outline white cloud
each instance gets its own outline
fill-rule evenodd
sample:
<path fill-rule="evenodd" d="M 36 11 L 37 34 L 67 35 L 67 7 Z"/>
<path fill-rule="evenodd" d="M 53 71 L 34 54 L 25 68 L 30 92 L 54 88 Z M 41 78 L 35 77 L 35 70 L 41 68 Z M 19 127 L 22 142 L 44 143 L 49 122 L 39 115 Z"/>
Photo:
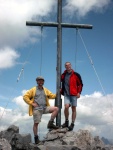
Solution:
<path fill-rule="evenodd" d="M 28 113 L 28 106 L 24 101 L 22 96 L 19 96 L 15 98 L 14 97 L 13 102 L 15 102 L 18 107 L 19 105 L 19 109 L 21 110 L 21 112 L 25 114 L 27 111 Z"/>
<path fill-rule="evenodd" d="M 56 3 L 56 1 L 50 0 L 49 1 L 45 0 L 38 1 L 38 0 L 18 0 L 10 0 L 12 1 L 7 0 L 3 1 L 4 0 L 0 0 L 0 40 L 0 47 L 9 46 L 20 46 L 25 41 L 32 40 L 31 38 L 30 40 L 30 35 L 34 35 L 34 37 L 37 33 L 40 34 L 40 31 L 35 28 L 33 29 L 26 27 L 26 21 L 30 21 L 35 18 L 39 21 L 41 17 L 48 16 L 51 11 L 52 11 L 54 6 Z M 31 32 L 32 30 L 32 34 Z"/>
<path fill-rule="evenodd" d="M 34 20 L 41 21 L 43 17 L 50 17 L 51 13 L 52 11 L 52 13 L 57 11 L 57 1 L 55 0 L 43 0 L 37 1 L 39 0 L 18 0 L 10 0 L 12 1 L 7 0 L 3 1 L 4 0 L 0 0 L 0 54 L 3 54 L 1 55 L 0 55 L 2 59 L 0 59 L 0 69 L 3 69 L 13 67 L 16 63 L 17 65 L 16 61 L 19 56 L 16 51 L 14 51 L 15 48 L 20 47 L 26 46 L 30 42 L 34 43 L 39 40 L 39 37 L 41 33 L 40 28 L 35 27 L 31 28 L 26 26 L 26 21 L 30 21 Z M 75 11 L 81 16 L 83 16 L 92 10 L 102 10 L 102 8 L 106 7 L 110 2 L 110 0 L 99 0 L 101 1 L 95 0 L 92 1 L 88 0 L 80 0 L 82 1 L 76 0 L 67 0 L 67 4 L 64 8 L 69 15 L 73 15 Z M 9 55 L 8 56 L 8 57 L 5 56 Z"/>
<path fill-rule="evenodd" d="M 14 66 L 17 59 L 18 57 L 19 59 L 19 55 L 15 50 L 8 47 L 4 47 L 6 48 L 0 49 L 0 69 L 6 69 Z"/>
<path fill-rule="evenodd" d="M 4 0 L 0 0 L 0 46 L 2 48 L 7 46 L 11 47 L 15 47 L 23 45 L 26 42 L 35 42 L 37 38 L 38 41 L 38 36 L 40 36 L 40 29 L 35 27 L 31 28 L 26 26 L 26 21 L 31 21 L 35 19 L 36 20 L 40 22 L 41 21 L 43 17 L 49 17 L 53 11 L 56 12 L 57 8 L 57 1 L 55 0 L 39 0 L 41 1 L 35 0 L 18 0 L 10 0 L 12 1 L 7 0 L 3 1 Z M 107 7 L 111 0 L 99 0 L 101 1 L 95 0 L 92 1 L 88 0 L 67 0 L 66 6 L 64 6 L 64 11 L 65 9 L 68 14 L 66 15 L 73 15 L 75 11 L 78 15 L 76 16 L 83 16 L 87 14 L 89 12 L 93 10 L 95 11 L 99 10 L 99 11 L 106 7 Z"/>
<path fill-rule="evenodd" d="M 113 94 L 105 96 L 98 92 L 93 92 L 95 93 L 88 96 L 88 95 L 84 97 L 84 96 L 79 100 L 78 101 L 78 111 L 77 122 L 80 126 L 81 123 L 81 127 L 85 128 L 92 130 L 93 133 L 98 135 L 99 134 L 101 135 L 99 136 L 105 136 L 110 137 L 111 135 L 108 131 L 108 127 L 111 131 L 109 132 L 113 132 L 112 128 L 111 128 L 113 124 L 113 119 L 111 114 L 113 113 L 113 101 L 112 103 Z M 106 131 L 105 129 L 106 127 Z M 89 128 L 90 127 L 92 128 Z M 98 132 L 99 130 L 99 133 Z"/>
<path fill-rule="evenodd" d="M 111 0 L 98 0 L 100 1 L 96 0 L 91 0 L 93 1 L 89 0 L 66 0 L 67 4 L 64 8 L 68 14 L 68 15 L 72 15 L 76 12 L 79 17 L 82 16 L 84 16 L 91 11 L 100 12 L 102 11 L 110 4 Z"/>

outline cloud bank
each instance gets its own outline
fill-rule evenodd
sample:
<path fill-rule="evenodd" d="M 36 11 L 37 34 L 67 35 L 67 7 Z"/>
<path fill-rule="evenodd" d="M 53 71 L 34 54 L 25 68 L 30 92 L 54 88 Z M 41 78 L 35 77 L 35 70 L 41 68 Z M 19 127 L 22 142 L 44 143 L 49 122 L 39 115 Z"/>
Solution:
<path fill-rule="evenodd" d="M 0 47 L 9 46 L 13 46 L 15 47 L 20 45 L 26 40 L 30 40 L 30 38 L 31 34 L 34 33 L 34 28 L 33 30 L 29 31 L 29 30 L 26 26 L 26 21 L 29 20 L 33 20 L 33 18 L 37 17 L 37 20 L 40 20 L 41 17 L 45 16 L 47 17 L 52 10 L 55 3 L 56 2 L 51 0 L 47 1 L 46 0 L 36 1 L 38 0 L 31 1 L 23 0 L 17 1 L 19 0 L 12 0 L 10 3 L 8 0 L 4 1 L 0 0 L 0 30 Z M 38 32 L 35 29 L 36 33 Z M 32 31 L 32 33 L 31 32 Z"/>
<path fill-rule="evenodd" d="M 7 69 L 13 67 L 15 64 L 16 66 L 16 61 L 19 57 L 18 51 L 17 53 L 15 50 L 8 47 L 4 47 L 6 48 L 0 49 L 0 69 Z"/>
<path fill-rule="evenodd" d="M 113 123 L 113 116 L 112 118 L 113 110 L 113 103 L 112 105 L 113 94 L 107 95 L 108 96 L 104 96 L 99 92 L 94 92 L 93 94 L 89 95 L 81 96 L 80 100 L 79 98 L 78 101 L 77 112 L 77 116 L 75 124 L 74 131 L 81 129 L 89 130 L 93 135 L 98 135 L 101 137 L 103 136 L 110 139 L 111 137 L 113 140 L 113 134 L 112 136 L 113 131 L 113 127 L 112 129 Z M 3 130 L 7 128 L 8 126 L 13 124 L 19 126 L 21 134 L 22 133 L 26 133 L 30 132 L 32 135 L 33 136 L 32 128 L 33 124 L 33 118 L 28 115 L 28 106 L 23 100 L 22 95 L 19 96 L 14 98 L 12 101 L 13 108 L 11 109 L 7 108 L 6 107 L 5 112 L 3 107 L 0 107 L 0 114 L 3 114 L 2 119 L 1 117 L 0 123 L 1 125 L 0 130 Z M 42 120 L 42 121 L 40 124 L 39 131 L 39 135 L 40 135 L 42 139 L 44 135 L 48 132 L 47 128 L 47 124 L 50 118 L 50 114 L 43 115 Z M 64 105 L 64 101 L 61 102 L 63 107 L 61 113 L 61 122 L 62 124 L 65 120 L 64 119 L 64 114 L 63 112 L 64 108 L 63 103 Z M 54 100 L 50 100 L 51 105 L 53 106 L 54 104 Z M 71 114 L 69 117 L 70 122 L 71 124 Z M 71 108 L 70 110 L 70 115 L 71 113 Z M 26 91 L 22 92 L 23 93 Z M 4 110 L 4 115 L 3 113 Z M 63 100 L 63 96 L 62 99 Z"/>
<path fill-rule="evenodd" d="M 67 15 L 69 15 L 73 16 L 75 12 L 78 16 L 78 17 L 82 17 L 86 15 L 87 14 L 92 11 L 97 12 L 102 12 L 106 9 L 104 8 L 107 8 L 111 1 L 112 0 L 98 0 L 100 1 L 96 0 L 91 1 L 89 0 L 66 0 L 66 7 L 65 5 L 64 9 L 67 13 Z"/>
<path fill-rule="evenodd" d="M 30 42 L 36 42 L 41 33 L 39 28 L 34 28 L 36 27 L 31 28 L 26 27 L 26 21 L 30 21 L 35 20 L 41 22 L 44 17 L 46 18 L 50 18 L 53 13 L 56 13 L 57 9 L 57 1 L 55 0 L 39 0 L 41 1 L 33 0 L 19 0 L 21 1 L 15 0 L 10 1 L 8 0 L 0 0 L 0 53 L 2 53 L 3 57 L 4 58 L 0 60 L 0 69 L 5 69 L 11 67 L 13 67 L 14 63 L 13 64 L 14 60 L 16 62 L 19 56 L 16 51 L 17 48 L 27 45 Z M 94 1 L 86 0 L 68 0 L 64 1 L 66 2 L 64 6 L 63 5 L 64 13 L 68 16 L 73 16 L 75 12 L 79 17 L 87 15 L 88 13 L 92 11 L 99 12 L 103 10 L 109 5 L 110 5 L 111 0 L 92 0 Z M 3 66 L 4 60 L 8 60 L 6 61 L 11 63 L 8 64 L 4 64 Z M 6 47 L 10 47 L 9 48 L 7 53 Z M 14 52 L 13 53 L 13 54 L 10 53 Z M 9 57 L 6 56 L 9 55 Z M 3 53 L 4 50 L 4 55 Z"/>

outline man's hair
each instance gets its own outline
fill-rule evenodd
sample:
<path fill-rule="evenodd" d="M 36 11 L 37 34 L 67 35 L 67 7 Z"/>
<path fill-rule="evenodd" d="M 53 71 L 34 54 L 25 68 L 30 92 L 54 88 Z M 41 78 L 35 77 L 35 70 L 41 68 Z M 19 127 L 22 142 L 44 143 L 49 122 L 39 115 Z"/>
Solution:
<path fill-rule="evenodd" d="M 72 64 L 70 62 L 65 62 L 65 66 L 67 63 Z"/>

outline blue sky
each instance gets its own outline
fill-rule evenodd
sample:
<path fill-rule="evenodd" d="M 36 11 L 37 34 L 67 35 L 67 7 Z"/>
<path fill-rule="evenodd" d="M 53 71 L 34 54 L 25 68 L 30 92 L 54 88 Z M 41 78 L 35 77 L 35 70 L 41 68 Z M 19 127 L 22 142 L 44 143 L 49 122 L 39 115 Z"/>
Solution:
<path fill-rule="evenodd" d="M 41 41 L 41 31 L 40 27 L 32 27 L 26 26 L 26 21 L 49 22 L 57 22 L 57 0 L 51 0 L 29 1 L 25 0 L 21 1 L 13 0 L 10 3 L 8 0 L 4 1 L 0 0 L 0 71 L 0 121 L 0 130 L 6 129 L 9 125 L 14 124 L 20 127 L 20 132 L 28 131 L 32 133 L 32 123 L 33 125 L 32 117 L 29 117 L 27 113 L 27 107 L 22 98 L 23 93 L 27 90 L 36 85 L 35 78 L 41 74 L 45 79 L 45 86 L 54 93 L 56 93 L 56 79 L 57 37 L 57 28 L 43 27 L 42 38 L 42 44 Z M 113 138 L 112 132 L 113 118 L 112 116 L 113 112 L 113 83 L 112 79 L 113 75 L 113 28 L 113 2 L 110 0 L 93 0 L 91 3 L 90 0 L 79 1 L 71 0 L 64 0 L 63 5 L 62 22 L 66 23 L 83 24 L 89 24 L 93 25 L 93 29 L 79 29 L 77 33 L 75 29 L 62 28 L 62 73 L 64 70 L 64 64 L 66 61 L 70 61 L 74 70 L 80 73 L 82 77 L 84 86 L 81 97 L 78 102 L 76 125 L 74 129 L 75 131 L 81 128 L 90 130 L 92 134 L 97 135 L 104 136 L 108 138 Z M 49 115 L 43 117 L 42 121 L 46 124 L 49 118 Z M 46 127 L 42 123 L 40 126 L 40 133 L 43 127 L 46 133 Z M 90 61 L 87 52 L 93 62 L 93 67 Z M 64 120 L 63 111 L 62 108 L 62 124 Z M 21 68 L 24 68 L 23 72 L 21 74 Z M 19 76 L 19 82 L 16 81 Z"/>

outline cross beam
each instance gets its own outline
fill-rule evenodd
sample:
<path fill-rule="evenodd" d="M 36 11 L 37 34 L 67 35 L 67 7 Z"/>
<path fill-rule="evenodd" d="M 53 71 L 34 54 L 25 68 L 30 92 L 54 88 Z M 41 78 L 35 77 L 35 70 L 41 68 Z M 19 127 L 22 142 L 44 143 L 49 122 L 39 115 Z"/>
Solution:
<path fill-rule="evenodd" d="M 56 22 L 57 23 L 53 22 L 47 22 L 49 23 L 45 22 L 36 22 L 26 21 L 26 25 L 29 26 L 41 26 L 54 27 L 58 27 L 58 23 Z M 81 28 L 88 29 L 92 29 L 92 25 L 84 24 L 73 24 L 65 23 L 61 23 L 61 27 L 68 28 Z"/>
<path fill-rule="evenodd" d="M 61 74 L 62 58 L 62 28 L 79 28 L 88 29 L 92 29 L 93 26 L 92 25 L 80 24 L 76 24 L 62 23 L 62 0 L 58 0 L 57 18 L 57 22 L 36 22 L 26 21 L 26 25 L 29 26 L 42 26 L 53 27 L 57 27 L 57 87 L 56 87 L 57 89 L 56 94 L 57 92 L 57 97 L 55 101 L 56 106 L 60 109 L 59 110 L 58 114 L 56 118 L 56 124 L 57 126 L 61 126 L 61 108 L 62 104 L 60 91 L 61 85 Z"/>

